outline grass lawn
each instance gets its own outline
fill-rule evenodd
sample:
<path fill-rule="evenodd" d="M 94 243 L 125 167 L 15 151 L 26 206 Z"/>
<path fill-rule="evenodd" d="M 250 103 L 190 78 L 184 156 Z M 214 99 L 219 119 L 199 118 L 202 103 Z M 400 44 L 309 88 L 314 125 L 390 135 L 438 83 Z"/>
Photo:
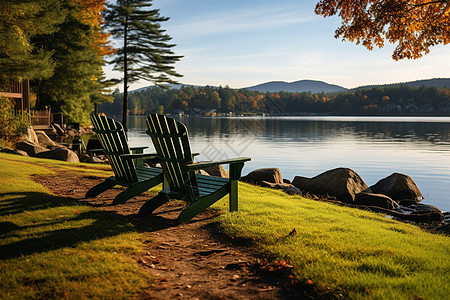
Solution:
<path fill-rule="evenodd" d="M 142 251 L 142 244 L 132 225 L 116 214 L 81 205 L 69 199 L 54 196 L 44 188 L 30 179 L 30 175 L 45 175 L 53 173 L 45 165 L 55 168 L 63 168 L 71 172 L 92 172 L 92 168 L 81 168 L 74 164 L 47 160 L 43 160 L 0 154 L 0 259 L 0 299 L 68 299 L 93 298 L 124 299 L 136 296 L 144 286 L 148 286 L 150 279 L 134 261 L 131 256 Z M 95 174 L 107 174 L 103 165 L 94 170 Z"/>
<path fill-rule="evenodd" d="M 240 187 L 239 212 L 222 214 L 216 220 L 223 231 L 234 239 L 249 241 L 255 248 L 283 266 L 285 262 L 293 266 L 292 273 L 304 287 L 326 297 L 352 299 L 446 299 L 450 293 L 450 237 L 427 233 L 418 227 L 391 220 L 382 215 L 307 199 L 297 196 L 290 196 L 278 191 L 257 187 L 242 183 Z M 131 298 L 149 283 L 149 279 L 132 259 L 132 255 L 142 251 L 142 244 L 132 225 L 115 214 L 80 205 L 66 198 L 56 197 L 30 179 L 32 174 L 49 174 L 53 172 L 44 166 L 104 176 L 109 174 L 104 166 L 90 166 L 16 156 L 0 153 L 0 258 L 0 295 L 6 299 L 43 298 Z M 226 210 L 227 201 L 223 199 L 213 207 Z M 288 235 L 295 228 L 296 234 Z"/>
<path fill-rule="evenodd" d="M 240 212 L 220 216 L 218 220 L 223 231 L 235 238 L 249 240 L 262 252 L 278 262 L 285 261 L 293 265 L 293 272 L 298 280 L 321 295 L 354 299 L 448 299 L 450 292 L 450 237 L 428 233 L 418 227 L 389 219 L 382 215 L 307 199 L 297 196 L 288 196 L 282 192 L 240 184 Z M 295 228 L 296 234 L 288 235 Z"/>

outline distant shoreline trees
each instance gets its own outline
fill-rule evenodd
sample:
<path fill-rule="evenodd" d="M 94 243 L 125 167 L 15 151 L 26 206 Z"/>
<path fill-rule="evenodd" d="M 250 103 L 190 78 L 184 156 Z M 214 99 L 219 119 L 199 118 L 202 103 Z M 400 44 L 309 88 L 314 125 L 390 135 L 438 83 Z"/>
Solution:
<path fill-rule="evenodd" d="M 344 115 L 450 115 L 450 88 L 437 88 L 428 86 L 414 87 L 403 85 L 398 86 L 372 87 L 331 94 L 306 92 L 302 93 L 279 92 L 275 93 L 265 93 L 243 89 L 232 89 L 228 87 L 203 87 L 183 86 L 178 89 L 163 89 L 156 86 L 129 93 L 130 115 L 145 115 L 156 112 L 170 114 L 184 113 L 193 115 L 197 114 L 224 113 L 242 114 L 295 115 L 320 114 L 329 115 L 333 114 Z M 112 115 L 120 115 L 122 102 L 120 93 L 115 92 L 115 102 L 102 104 L 100 111 Z"/>

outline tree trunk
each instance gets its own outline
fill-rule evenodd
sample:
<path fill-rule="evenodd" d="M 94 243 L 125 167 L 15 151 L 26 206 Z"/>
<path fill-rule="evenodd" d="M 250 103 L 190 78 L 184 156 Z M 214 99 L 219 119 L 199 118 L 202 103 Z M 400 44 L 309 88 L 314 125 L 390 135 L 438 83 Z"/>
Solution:
<path fill-rule="evenodd" d="M 124 46 L 123 44 L 124 50 L 124 83 L 123 102 L 122 123 L 122 124 L 124 128 L 126 134 L 127 132 L 127 127 L 128 105 L 128 80 L 127 59 L 127 39 L 128 23 L 127 25 L 128 19 L 128 14 L 126 17 L 126 21 L 124 27 Z"/>

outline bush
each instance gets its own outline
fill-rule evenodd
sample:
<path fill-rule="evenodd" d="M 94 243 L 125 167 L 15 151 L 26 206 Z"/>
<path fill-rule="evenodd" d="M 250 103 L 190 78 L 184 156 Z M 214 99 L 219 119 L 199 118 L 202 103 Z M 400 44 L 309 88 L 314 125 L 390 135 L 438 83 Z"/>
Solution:
<path fill-rule="evenodd" d="M 0 96 L 0 139 L 6 141 L 10 141 L 16 137 L 26 133 L 27 129 L 30 125 L 29 118 L 28 114 L 24 113 L 23 115 L 16 115 L 14 109 L 14 105 L 13 101 L 7 98 Z"/>

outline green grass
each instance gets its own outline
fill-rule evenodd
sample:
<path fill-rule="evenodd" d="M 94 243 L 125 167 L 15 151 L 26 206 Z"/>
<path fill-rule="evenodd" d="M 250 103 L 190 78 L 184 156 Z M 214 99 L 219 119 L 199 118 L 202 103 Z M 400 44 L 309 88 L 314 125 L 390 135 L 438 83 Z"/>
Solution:
<path fill-rule="evenodd" d="M 81 205 L 70 199 L 54 196 L 43 187 L 30 179 L 30 175 L 52 175 L 52 171 L 44 166 L 67 169 L 68 171 L 108 175 L 104 166 L 86 168 L 81 164 L 73 164 L 47 160 L 41 160 L 10 155 L 0 154 L 0 244 L 0 299 L 55 299 L 66 298 L 70 299 L 91 298 L 122 299 L 137 296 L 143 287 L 148 286 L 150 279 L 131 257 L 143 251 L 139 235 L 125 219 L 111 212 L 107 212 Z"/>
<path fill-rule="evenodd" d="M 239 213 L 224 213 L 217 220 L 219 227 L 232 238 L 248 240 L 262 253 L 274 260 L 287 261 L 293 266 L 292 272 L 302 285 L 316 295 L 334 298 L 361 299 L 446 299 L 450 293 L 450 237 L 428 233 L 416 226 L 395 221 L 378 214 L 288 195 L 281 192 L 240 183 Z M 74 164 L 9 155 L 0 153 L 0 235 L 0 295 L 6 299 L 47 298 L 128 298 L 137 295 L 149 280 L 131 257 L 142 250 L 141 238 L 134 230 L 133 226 L 117 215 L 80 205 L 69 199 L 54 196 L 28 178 L 34 174 L 51 174 L 51 169 L 59 168 L 68 171 L 103 176 L 110 176 L 109 167 L 80 164 Z M 219 209 L 227 209 L 227 199 L 223 199 L 214 206 Z M 295 227 L 297 235 L 288 235 Z"/>
<path fill-rule="evenodd" d="M 235 238 L 249 240 L 263 253 L 275 260 L 288 261 L 294 266 L 293 271 L 297 279 L 306 286 L 312 287 L 317 294 L 355 299 L 444 299 L 450 295 L 450 237 L 428 233 L 415 226 L 388 219 L 382 215 L 307 199 L 297 196 L 288 196 L 281 192 L 240 183 L 240 213 L 224 214 L 218 218 L 221 229 L 227 234 Z M 288 235 L 295 227 L 297 235 Z M 224 201 L 216 206 L 224 207 Z"/>

